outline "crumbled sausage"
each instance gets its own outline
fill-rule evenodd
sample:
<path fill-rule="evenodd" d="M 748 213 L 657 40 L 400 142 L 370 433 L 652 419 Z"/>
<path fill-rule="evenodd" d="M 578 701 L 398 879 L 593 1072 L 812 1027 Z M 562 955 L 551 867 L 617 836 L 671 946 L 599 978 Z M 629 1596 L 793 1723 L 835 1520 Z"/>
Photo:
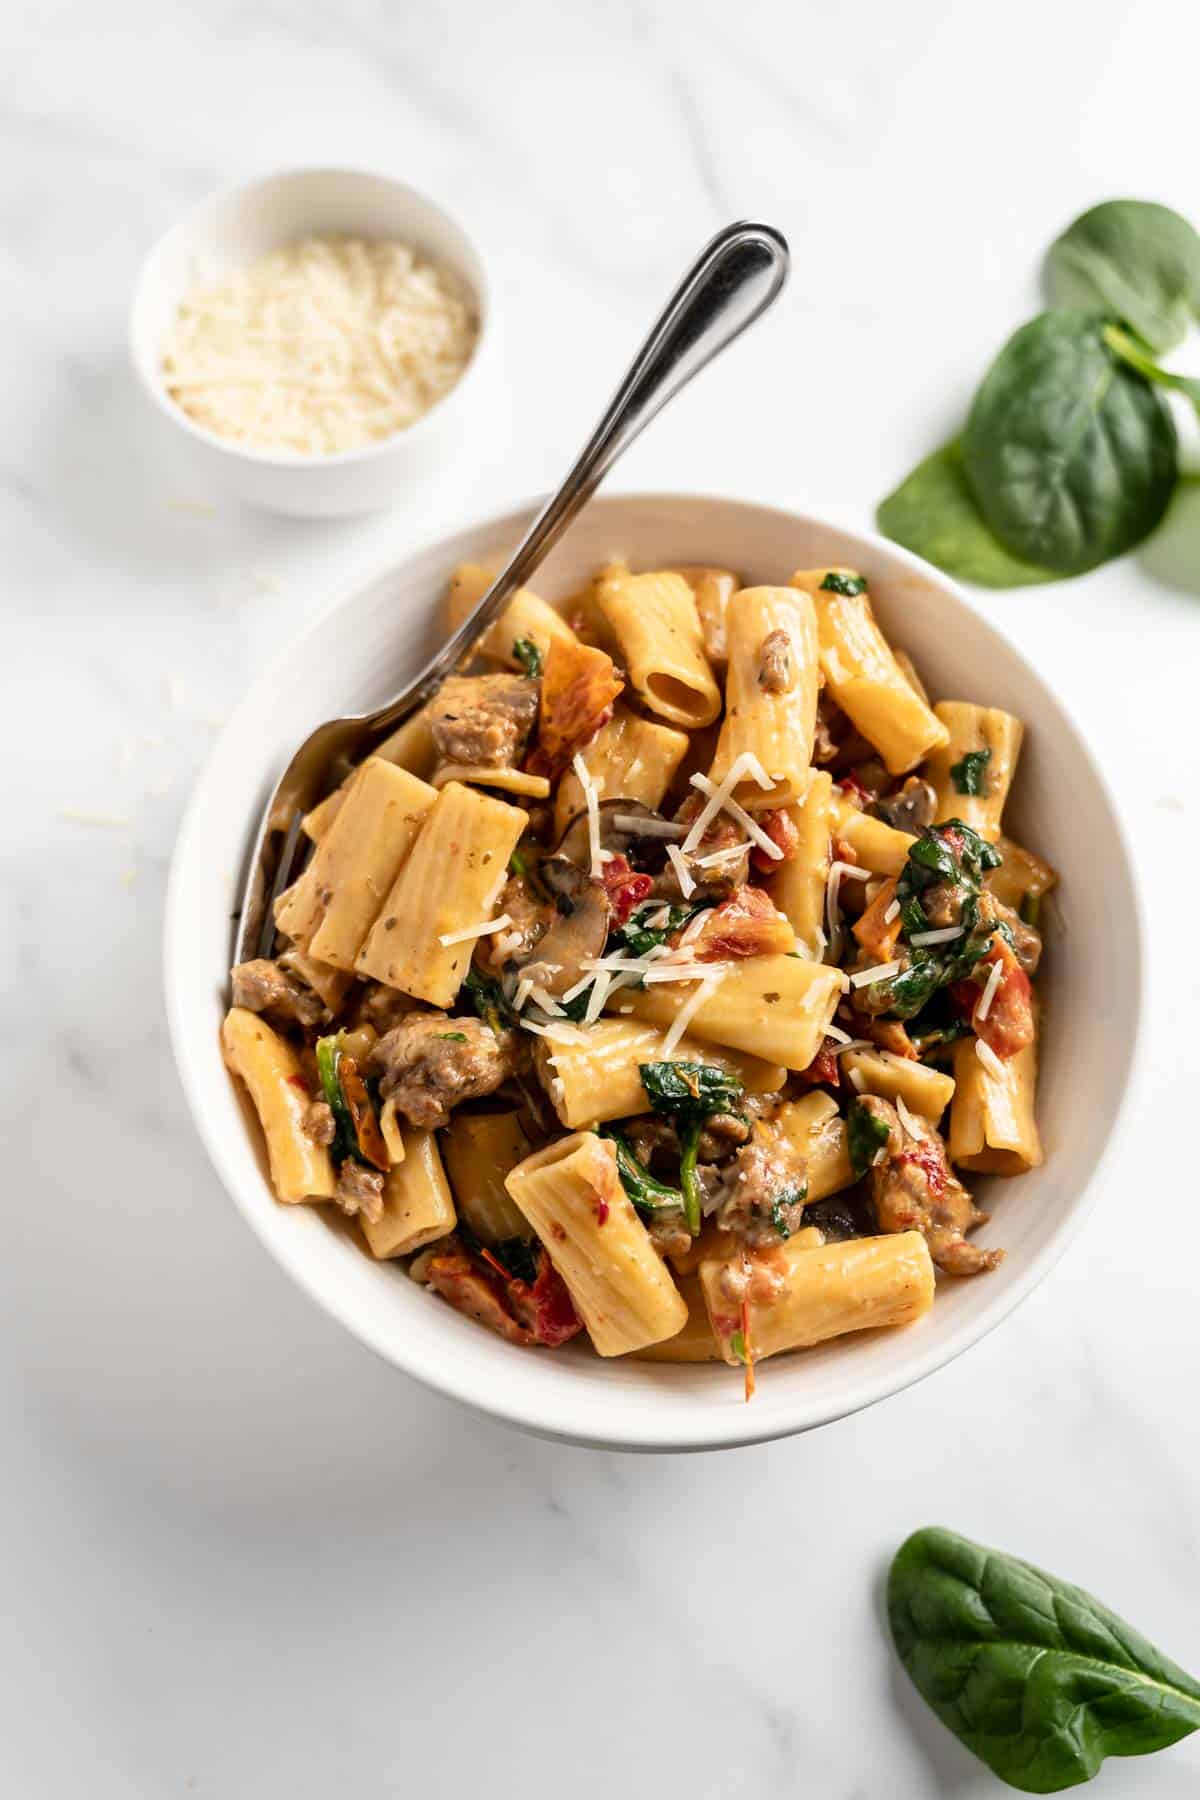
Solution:
<path fill-rule="evenodd" d="M 322 1147 L 327 1147 L 333 1143 L 336 1133 L 336 1126 L 333 1111 L 324 1100 L 314 1100 L 309 1103 L 302 1118 L 301 1127 L 306 1136 L 313 1142 Z"/>
<path fill-rule="evenodd" d="M 785 693 L 793 684 L 791 642 L 788 632 L 782 629 L 776 629 L 767 634 L 759 649 L 758 684 L 763 693 L 774 695 Z"/>
<path fill-rule="evenodd" d="M 430 704 L 429 717 L 432 736 L 442 761 L 495 768 L 515 766 L 522 755 L 538 708 L 538 684 L 519 675 L 493 674 L 480 676 L 448 678 Z"/>
<path fill-rule="evenodd" d="M 987 1250 L 966 1241 L 965 1232 L 988 1221 L 949 1167 L 945 1146 L 935 1127 L 922 1119 L 913 1119 L 914 1129 L 902 1123 L 895 1107 L 881 1098 L 864 1094 L 857 1103 L 887 1128 L 888 1136 L 881 1155 L 870 1171 L 871 1197 L 879 1229 L 885 1233 L 918 1230 L 926 1237 L 933 1263 L 950 1274 L 967 1275 L 993 1269 L 1004 1257 L 1003 1250 Z"/>
<path fill-rule="evenodd" d="M 376 1223 L 381 1219 L 383 1211 L 383 1174 L 348 1157 L 339 1168 L 334 1198 L 344 1213 L 351 1217 L 359 1214 L 370 1223 Z"/>
<path fill-rule="evenodd" d="M 403 1113 L 415 1128 L 438 1129 L 447 1123 L 453 1106 L 494 1092 L 515 1069 L 510 1033 L 495 1034 L 484 1022 L 473 1018 L 451 1018 L 441 1012 L 411 1013 L 372 1047 L 367 1062 L 367 1073 L 379 1077 L 381 1097 L 394 1100 L 397 1111 Z"/>
<path fill-rule="evenodd" d="M 323 1000 L 293 972 L 281 967 L 278 962 L 266 959 L 254 959 L 235 966 L 231 975 L 233 1004 L 259 1014 L 269 1013 L 278 1019 L 305 1027 L 318 1024 L 328 1016 Z"/>

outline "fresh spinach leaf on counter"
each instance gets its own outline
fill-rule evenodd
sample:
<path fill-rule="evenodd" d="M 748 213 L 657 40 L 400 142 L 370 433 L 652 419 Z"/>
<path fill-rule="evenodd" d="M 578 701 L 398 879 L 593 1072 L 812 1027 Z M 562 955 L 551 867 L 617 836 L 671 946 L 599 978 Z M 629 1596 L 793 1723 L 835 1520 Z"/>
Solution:
<path fill-rule="evenodd" d="M 1084 572 L 1133 548 L 1155 528 L 1165 512 L 1178 477 L 1177 440 L 1172 419 L 1153 387 L 1119 358 L 1105 340 L 1103 319 L 1084 312 L 1052 311 L 1037 316 L 1013 335 L 988 370 L 971 406 L 963 441 L 966 474 L 988 525 L 1007 548 L 1024 560 L 1070 574 Z"/>
<path fill-rule="evenodd" d="M 1052 307 L 1097 310 L 1127 324 L 1151 349 L 1161 352 L 1176 346 L 1200 316 L 1200 236 L 1184 217 L 1160 204 L 1133 200 L 1101 202 L 1077 218 L 1050 247 L 1045 262 L 1044 283 Z"/>
<path fill-rule="evenodd" d="M 994 589 L 1032 585 L 1083 573 L 1139 545 L 1160 524 L 1179 480 L 1180 455 L 1174 422 L 1161 389 L 1188 397 L 1200 415 L 1200 380 L 1163 368 L 1157 358 L 1200 324 L 1200 234 L 1180 215 L 1156 203 L 1120 199 L 1093 207 L 1065 229 L 1046 255 L 1044 277 L 1051 308 L 1022 327 L 1001 350 L 976 393 L 963 436 L 930 455 L 878 506 L 878 523 L 885 534 L 952 574 Z"/>
<path fill-rule="evenodd" d="M 887 1596 L 888 1617 L 898 1656 L 921 1695 L 950 1730 L 1002 1780 L 1026 1793 L 1054 1793 L 1092 1779 L 1107 1756 L 1141 1755 L 1168 1747 L 1200 1727 L 1200 1684 L 1088 1593 L 1013 1557 L 987 1549 L 945 1529 L 926 1528 L 913 1534 L 899 1549 L 890 1568 Z"/>
<path fill-rule="evenodd" d="M 1105 328 L 1104 335 L 1106 343 L 1120 358 L 1155 386 L 1181 393 L 1189 399 L 1200 416 L 1200 378 L 1175 373 L 1162 367 L 1139 341 L 1119 326 L 1110 325 Z"/>
<path fill-rule="evenodd" d="M 876 1116 L 856 1100 L 850 1108 L 847 1118 L 847 1145 L 852 1171 L 856 1179 L 861 1179 L 871 1168 L 878 1153 L 888 1143 L 889 1129 L 884 1120 Z"/>
<path fill-rule="evenodd" d="M 886 536 L 955 577 L 992 589 L 1016 588 L 1063 579 L 1061 572 L 1040 568 L 1013 555 L 989 529 L 967 480 L 960 438 L 925 458 L 877 508 L 877 525 Z"/>
<path fill-rule="evenodd" d="M 866 592 L 868 587 L 867 579 L 857 575 L 848 576 L 838 571 L 830 570 L 825 575 L 820 584 L 820 590 L 832 592 L 844 597 L 855 597 Z"/>
<path fill-rule="evenodd" d="M 961 761 L 952 765 L 949 770 L 956 791 L 961 795 L 977 797 L 986 793 L 986 773 L 992 754 L 990 749 L 984 749 L 965 752 Z"/>

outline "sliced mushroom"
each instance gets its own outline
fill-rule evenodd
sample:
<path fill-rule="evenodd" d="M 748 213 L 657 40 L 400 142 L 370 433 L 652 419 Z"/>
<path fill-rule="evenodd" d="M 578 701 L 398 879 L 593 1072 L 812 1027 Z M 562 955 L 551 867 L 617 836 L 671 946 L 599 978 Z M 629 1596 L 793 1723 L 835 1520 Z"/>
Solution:
<path fill-rule="evenodd" d="M 600 848 L 624 856 L 637 868 L 658 868 L 664 860 L 666 840 L 650 831 L 644 833 L 616 823 L 617 818 L 665 823 L 661 815 L 641 802 L 618 798 L 600 800 L 598 807 Z M 591 848 L 588 814 L 585 808 L 574 815 L 564 828 L 555 852 L 556 858 L 565 858 L 585 869 L 590 868 Z"/>
<path fill-rule="evenodd" d="M 555 913 L 531 957 L 521 967 L 522 976 L 535 982 L 554 998 L 564 993 L 585 975 L 584 961 L 602 956 L 609 926 L 609 906 L 605 887 L 570 859 L 560 854 L 544 859 L 540 871 L 541 881 L 554 900 Z"/>
<path fill-rule="evenodd" d="M 937 803 L 935 791 L 929 783 L 916 777 L 909 777 L 899 791 L 877 801 L 876 809 L 881 818 L 897 829 L 914 834 L 919 833 L 922 828 L 933 823 Z"/>

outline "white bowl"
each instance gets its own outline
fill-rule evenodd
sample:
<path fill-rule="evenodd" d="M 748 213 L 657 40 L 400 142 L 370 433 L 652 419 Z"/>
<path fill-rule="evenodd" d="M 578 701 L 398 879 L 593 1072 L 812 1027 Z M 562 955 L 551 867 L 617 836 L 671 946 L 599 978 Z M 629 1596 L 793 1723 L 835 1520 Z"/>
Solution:
<path fill-rule="evenodd" d="M 318 169 L 280 173 L 211 197 L 161 238 L 145 259 L 136 285 L 129 326 L 133 366 L 152 402 L 177 431 L 199 476 L 212 478 L 235 497 L 272 511 L 307 517 L 350 515 L 397 503 L 414 482 L 448 460 L 464 426 L 489 341 L 489 288 L 482 259 L 463 229 L 446 211 L 405 182 L 362 170 Z M 193 421 L 165 391 L 160 351 L 183 296 L 303 236 L 330 232 L 401 241 L 457 275 L 474 300 L 480 331 L 470 362 L 451 392 L 410 428 L 357 450 L 324 457 L 257 451 L 235 445 Z"/>
<path fill-rule="evenodd" d="M 884 626 L 914 657 L 935 694 L 983 700 L 1022 715 L 1029 728 L 1011 810 L 1010 830 L 1059 867 L 1061 928 L 1050 937 L 1045 969 L 1046 1035 L 1038 1109 L 1047 1153 L 1044 1167 L 1019 1179 L 978 1184 L 995 1217 L 981 1237 L 1009 1250 L 999 1269 L 971 1280 L 943 1280 L 933 1312 L 912 1328 L 848 1338 L 762 1365 L 754 1402 L 743 1404 L 740 1379 L 724 1366 L 671 1366 L 597 1358 L 576 1345 L 552 1354 L 511 1348 L 412 1283 L 399 1267 L 374 1263 L 315 1209 L 277 1205 L 218 1047 L 230 945 L 229 917 L 265 793 L 301 737 L 326 716 L 373 706 L 398 688 L 438 635 L 446 576 L 459 560 L 486 561 L 509 550 L 532 516 L 530 507 L 465 529 L 408 557 L 345 601 L 273 664 L 230 720 L 196 788 L 176 848 L 167 904 L 164 980 L 177 1065 L 201 1134 L 227 1190 L 271 1253 L 317 1302 L 381 1355 L 432 1387 L 498 1417 L 558 1438 L 611 1447 L 676 1450 L 746 1444 L 808 1429 L 882 1399 L 941 1367 L 996 1325 L 1048 1272 L 1081 1220 L 1123 1104 L 1135 1056 L 1142 988 L 1141 923 L 1129 856 L 1108 790 L 1061 703 L 1024 659 L 970 609 L 949 580 L 892 544 L 788 513 L 732 500 L 682 496 L 614 496 L 594 500 L 544 566 L 535 585 L 550 597 L 569 592 L 600 563 L 621 552 L 637 567 L 673 562 L 727 564 L 751 582 L 783 581 L 798 567 L 832 563 L 864 570 Z"/>

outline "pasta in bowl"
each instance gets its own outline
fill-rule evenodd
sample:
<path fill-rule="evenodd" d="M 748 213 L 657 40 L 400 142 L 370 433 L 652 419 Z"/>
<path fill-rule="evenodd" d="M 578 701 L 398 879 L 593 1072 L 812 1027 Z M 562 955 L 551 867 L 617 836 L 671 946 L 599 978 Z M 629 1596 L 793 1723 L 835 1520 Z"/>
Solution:
<path fill-rule="evenodd" d="M 338 1314 L 405 1367 L 504 1416 L 594 1442 L 683 1444 L 748 1441 L 835 1416 L 934 1367 L 1014 1303 L 1063 1234 L 1023 1208 L 1046 1194 L 1040 1111 L 1056 1162 L 1056 1084 L 1035 1103 L 1043 984 L 1052 1028 L 1074 965 L 1055 933 L 1042 983 L 1039 909 L 1062 863 L 1064 911 L 1075 907 L 1066 807 L 1030 831 L 1022 777 L 1048 753 L 1074 755 L 1096 819 L 1115 832 L 1103 790 L 1069 726 L 1020 661 L 912 558 L 788 516 L 714 501 L 679 526 L 686 502 L 599 501 L 546 568 L 542 592 L 520 594 L 480 644 L 480 660 L 362 764 L 306 820 L 313 858 L 277 909 L 281 939 L 272 962 L 239 967 L 222 1035 L 225 1062 L 260 1113 L 277 1203 L 255 1195 L 254 1223 Z M 505 536 L 499 526 L 446 545 L 453 609 L 469 606 Z M 729 1416 L 758 1365 L 776 1356 L 751 1409 Z M 427 596 L 436 579 L 432 550 L 416 578 Z M 1007 1261 L 983 1209 L 1000 1211 Z M 626 561 L 589 557 L 589 537 Z"/>

